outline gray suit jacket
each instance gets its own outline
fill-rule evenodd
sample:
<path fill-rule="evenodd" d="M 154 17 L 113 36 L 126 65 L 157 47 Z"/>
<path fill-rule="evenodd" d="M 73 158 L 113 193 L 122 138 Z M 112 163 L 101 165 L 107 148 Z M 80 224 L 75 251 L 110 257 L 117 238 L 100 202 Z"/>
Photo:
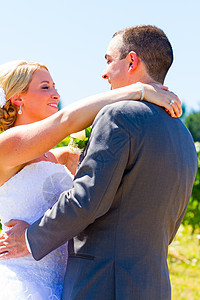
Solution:
<path fill-rule="evenodd" d="M 186 128 L 180 120 L 171 118 L 162 108 L 145 102 L 124 101 L 119 103 L 107 106 L 96 117 L 88 147 L 74 181 L 74 187 L 69 191 L 63 193 L 56 204 L 39 220 L 28 228 L 28 238 L 34 258 L 38 260 L 54 249 L 68 240 L 72 239 L 69 243 L 69 260 L 64 284 L 63 299 L 74 300 L 164 300 L 170 299 L 171 293 L 167 262 L 168 245 L 173 240 L 185 212 L 191 193 L 197 169 L 197 156 L 192 137 Z"/>

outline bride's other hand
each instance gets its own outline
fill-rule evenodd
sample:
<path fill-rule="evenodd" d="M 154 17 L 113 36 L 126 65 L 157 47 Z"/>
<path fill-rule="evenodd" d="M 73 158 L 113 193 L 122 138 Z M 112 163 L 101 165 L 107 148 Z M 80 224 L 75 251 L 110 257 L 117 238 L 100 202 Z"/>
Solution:
<path fill-rule="evenodd" d="M 11 229 L 6 232 L 2 233 L 0 239 L 0 260 L 8 259 L 12 258 L 21 257 L 26 255 L 30 253 L 29 252 L 26 246 L 25 237 L 25 232 L 29 225 L 27 222 L 19 220 L 13 219 L 8 222 L 4 224 L 8 227 L 12 227 Z"/>
<path fill-rule="evenodd" d="M 159 106 L 164 107 L 167 112 L 173 117 L 180 117 L 182 114 L 181 102 L 177 95 L 172 92 L 168 90 L 168 88 L 162 85 L 153 83 L 151 84 L 143 84 L 144 88 L 144 100 L 146 100 Z"/>

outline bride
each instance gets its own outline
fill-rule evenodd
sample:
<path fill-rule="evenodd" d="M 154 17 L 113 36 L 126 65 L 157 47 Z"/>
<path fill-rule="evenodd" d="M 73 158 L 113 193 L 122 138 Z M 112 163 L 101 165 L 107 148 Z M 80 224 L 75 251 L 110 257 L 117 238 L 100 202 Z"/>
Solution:
<path fill-rule="evenodd" d="M 84 99 L 58 111 L 58 105 L 60 96 L 56 90 L 55 85 L 46 66 L 34 62 L 14 61 L 0 66 L 0 131 L 3 131 L 0 135 L 0 217 L 3 224 L 12 218 L 22 219 L 31 224 L 41 216 L 53 205 L 61 193 L 72 187 L 73 179 L 78 162 L 79 156 L 76 152 L 71 151 L 69 147 L 52 148 L 68 135 L 81 130 L 91 125 L 98 111 L 105 105 L 126 99 L 139 100 L 144 92 L 144 99 L 164 107 L 172 115 L 178 116 L 181 110 L 180 101 L 176 96 L 162 87 L 138 83 L 119 89 L 103 93 Z M 32 299 L 36 300 L 49 299 L 60 299 L 62 290 L 63 279 L 67 262 L 67 245 L 65 244 L 48 255 L 37 263 L 30 254 L 20 258 L 11 258 L 8 251 L 1 254 L 0 273 L 1 288 L 0 293 L 0 299 Z M 170 98 L 175 99 L 175 105 L 170 106 Z M 3 232 L 1 238 L 7 235 Z M 1 259 L 10 257 L 7 261 Z M 0 253 L 4 252 L 2 246 Z M 5 224 L 2 229 L 6 230 Z"/>

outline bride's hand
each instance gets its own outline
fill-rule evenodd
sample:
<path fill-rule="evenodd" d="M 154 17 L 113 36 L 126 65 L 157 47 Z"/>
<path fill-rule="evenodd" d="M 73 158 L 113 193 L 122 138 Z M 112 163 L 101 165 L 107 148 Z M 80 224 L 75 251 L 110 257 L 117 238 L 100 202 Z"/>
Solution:
<path fill-rule="evenodd" d="M 169 91 L 167 87 L 157 84 L 151 83 L 153 84 L 143 84 L 144 88 L 144 100 L 155 104 L 159 106 L 164 107 L 167 112 L 173 117 L 180 117 L 182 114 L 181 102 L 177 95 L 170 91 Z"/>

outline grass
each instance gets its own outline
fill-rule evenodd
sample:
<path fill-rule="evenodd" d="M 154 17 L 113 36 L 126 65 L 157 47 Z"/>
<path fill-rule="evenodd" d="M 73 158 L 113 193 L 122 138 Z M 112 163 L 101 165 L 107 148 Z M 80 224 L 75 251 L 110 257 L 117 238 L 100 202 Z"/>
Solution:
<path fill-rule="evenodd" d="M 169 271 L 170 275 L 172 290 L 172 300 L 200 300 L 200 231 L 192 234 L 192 228 L 188 226 L 184 227 L 182 224 L 173 242 L 169 247 L 168 260 Z"/>
<path fill-rule="evenodd" d="M 172 288 L 172 300 L 200 300 L 200 247 L 199 232 L 192 233 L 192 229 L 188 226 L 184 227 L 181 225 L 175 239 L 169 248 L 168 262 L 171 282 Z"/>

